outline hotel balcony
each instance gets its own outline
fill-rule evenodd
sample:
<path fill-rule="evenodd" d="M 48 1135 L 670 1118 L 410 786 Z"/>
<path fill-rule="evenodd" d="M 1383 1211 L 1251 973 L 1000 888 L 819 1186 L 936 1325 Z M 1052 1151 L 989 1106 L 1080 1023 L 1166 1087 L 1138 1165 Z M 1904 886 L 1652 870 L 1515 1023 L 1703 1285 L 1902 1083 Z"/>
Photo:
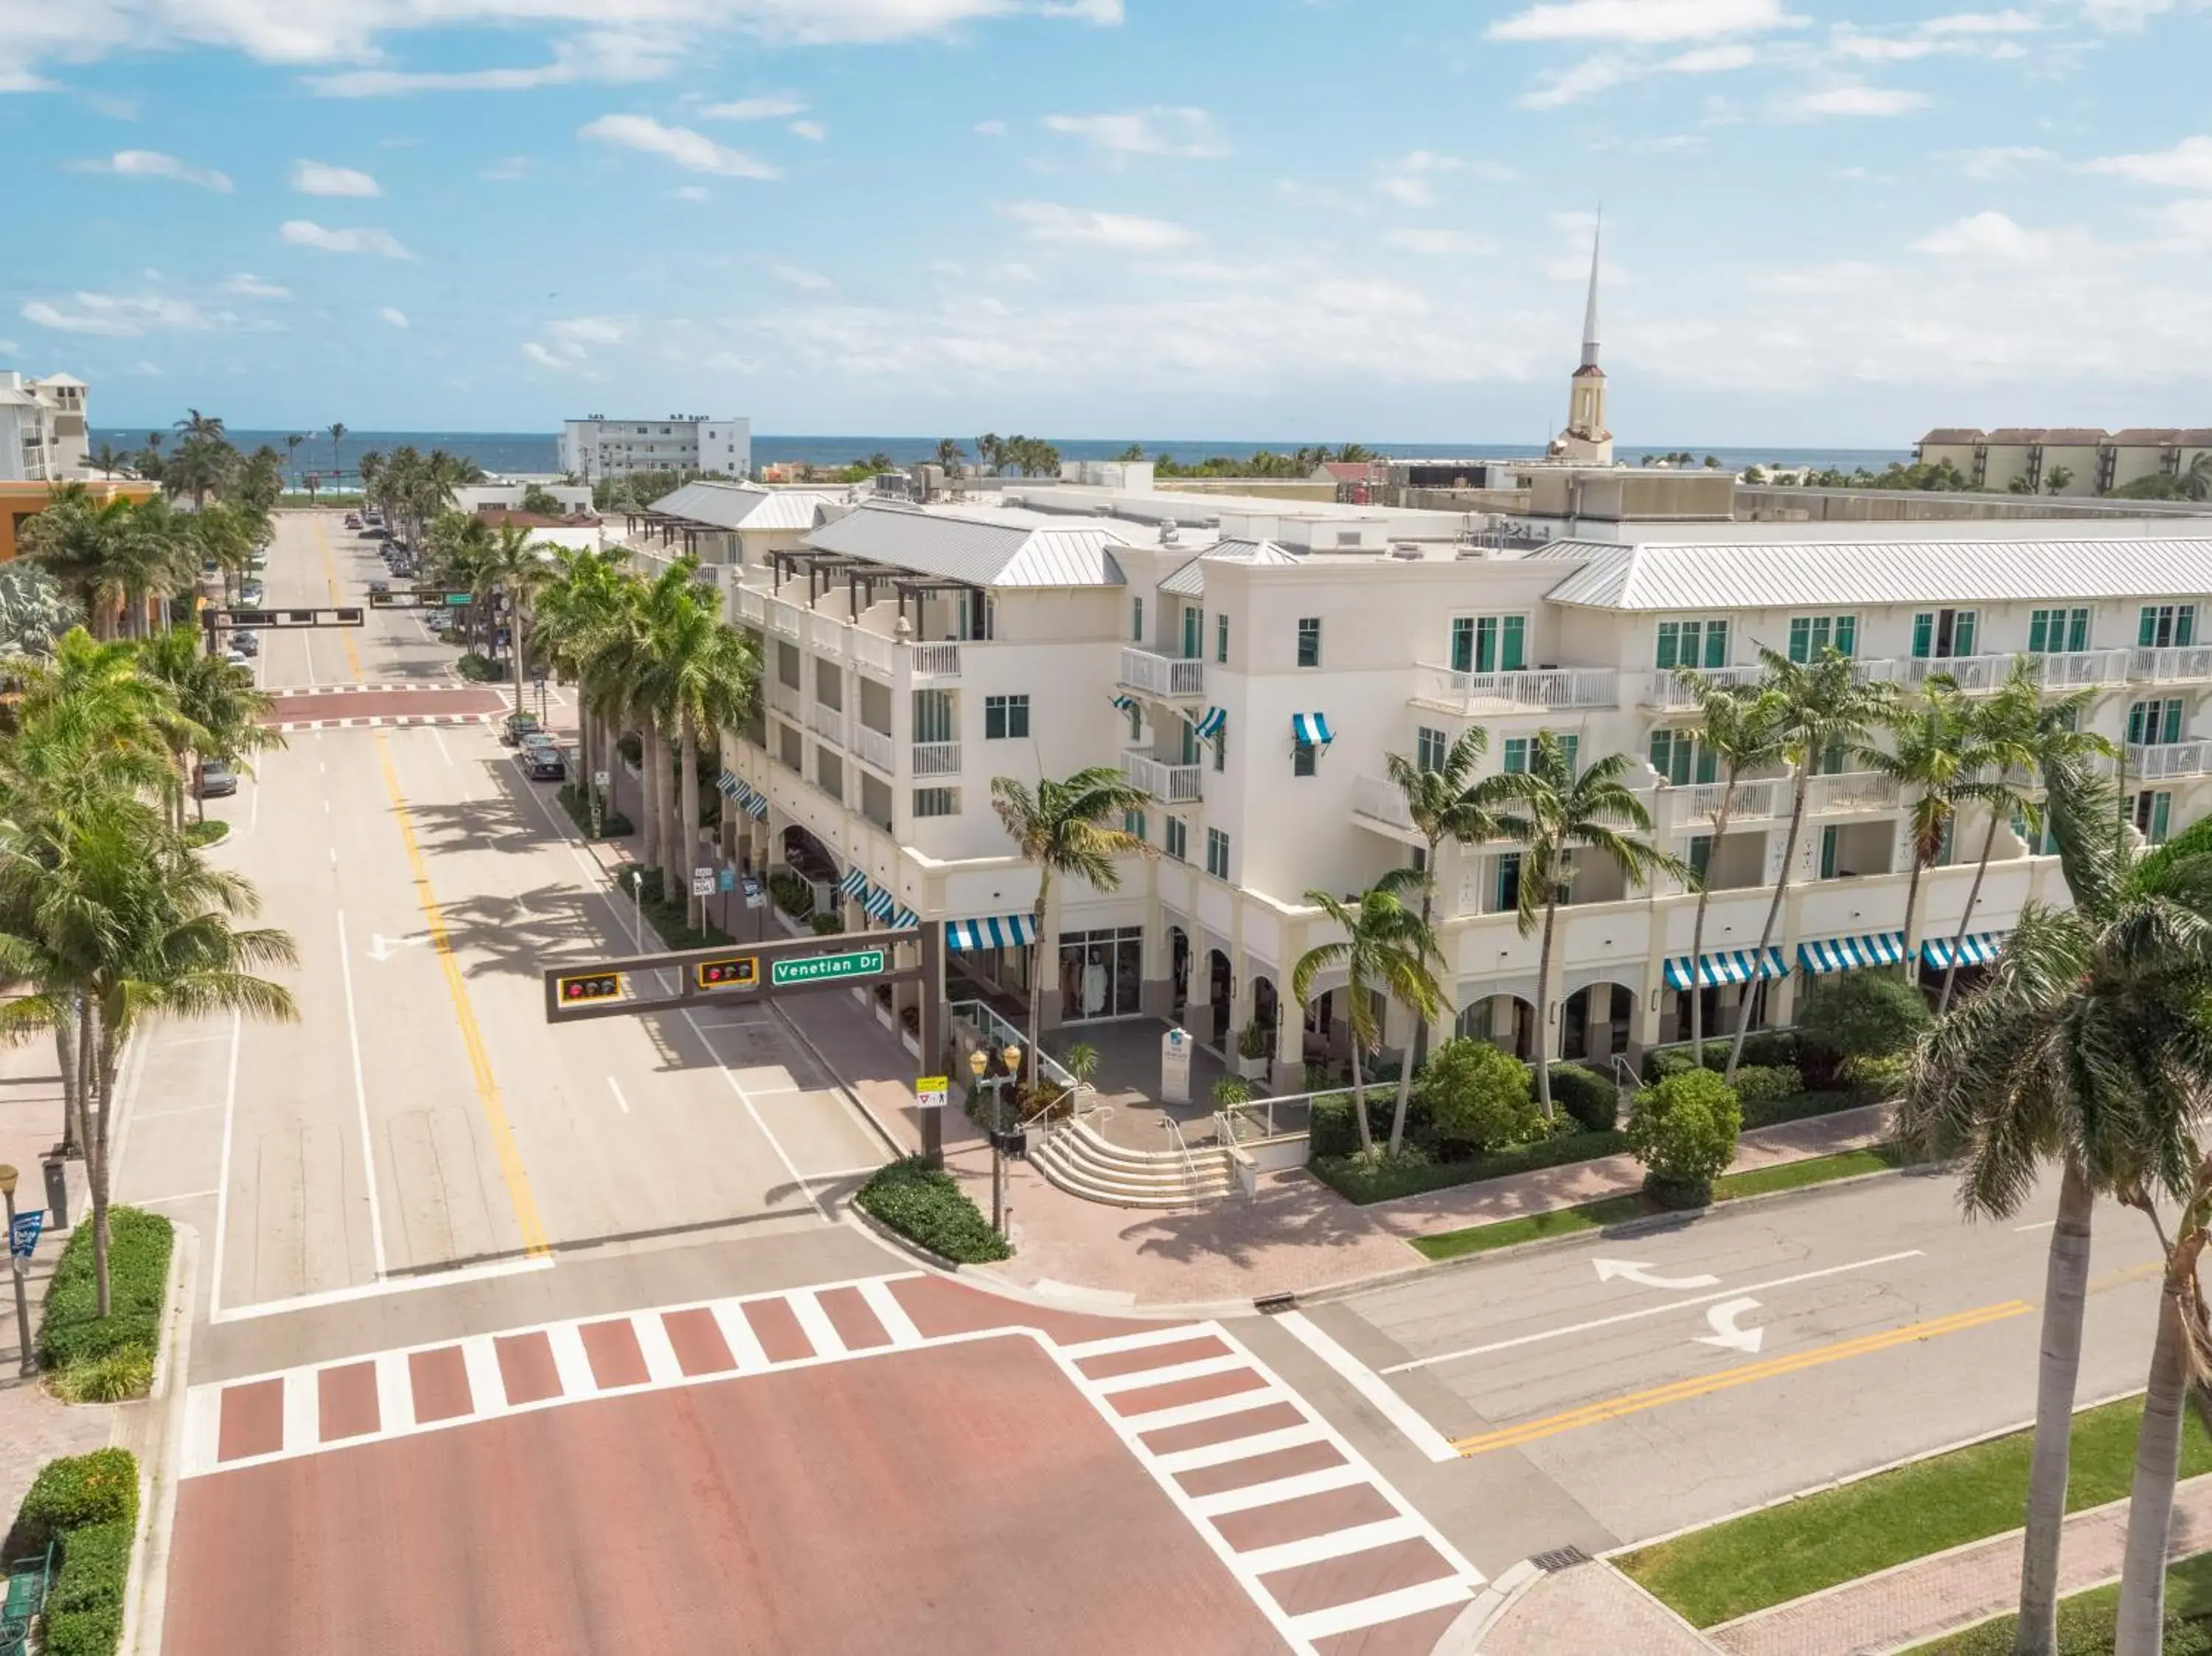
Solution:
<path fill-rule="evenodd" d="M 2189 646 L 2156 648 L 2137 648 L 2127 652 L 2129 659 L 2128 675 L 2134 682 L 2150 684 L 2167 684 L 2212 681 L 2212 646 Z"/>
<path fill-rule="evenodd" d="M 1421 837 L 1415 829 L 1403 794 L 1395 783 L 1382 776 L 1362 773 L 1354 778 L 1352 808 L 1355 824 L 1381 832 L 1395 840 L 1410 844 L 1421 844 Z"/>
<path fill-rule="evenodd" d="M 1125 646 L 1120 652 L 1119 684 L 1160 700 L 1198 699 L 1205 695 L 1205 664 L 1202 659 L 1171 658 L 1143 649 Z"/>
<path fill-rule="evenodd" d="M 1881 772 L 1854 772 L 1813 777 L 1808 786 L 1807 805 L 1808 816 L 1880 812 L 1897 809 L 1900 799 L 1900 785 L 1896 779 Z M 1785 790 L 1778 804 L 1781 812 L 1786 814 L 1790 807 L 1785 785 L 1781 785 Z"/>
<path fill-rule="evenodd" d="M 1613 708 L 1619 705 L 1618 670 L 1608 668 L 1548 668 L 1495 672 L 1464 672 L 1430 664 L 1419 664 L 1415 689 L 1409 700 L 1415 705 L 1465 717 L 1515 712 Z"/>
<path fill-rule="evenodd" d="M 1201 798 L 1203 767 L 1198 765 L 1170 765 L 1141 753 L 1124 751 L 1121 758 L 1121 769 L 1128 780 L 1165 804 L 1196 804 Z"/>
<path fill-rule="evenodd" d="M 843 709 L 831 707 L 817 701 L 810 705 L 807 717 L 811 727 L 817 735 L 841 747 L 848 746 L 847 726 L 847 715 Z"/>
<path fill-rule="evenodd" d="M 935 743 L 916 743 L 912 745 L 912 773 L 915 778 L 957 776 L 961 770 L 961 744 L 957 742 L 939 742 Z"/>
<path fill-rule="evenodd" d="M 772 677 L 764 682 L 769 707 L 797 722 L 801 721 L 804 717 L 802 693 L 797 688 Z"/>
<path fill-rule="evenodd" d="M 1739 781 L 1729 805 L 1730 824 L 1771 819 L 1787 813 L 1790 808 L 1790 785 L 1786 779 Z M 1717 817 L 1728 790 L 1725 783 L 1714 782 L 1676 788 L 1673 791 L 1678 803 L 1678 822 L 1683 824 L 1710 822 Z"/>
<path fill-rule="evenodd" d="M 895 774 L 895 744 L 890 736 L 873 729 L 864 723 L 856 723 L 852 726 L 853 750 L 861 761 L 888 776 Z"/>
<path fill-rule="evenodd" d="M 1696 707 L 1696 698 L 1672 671 L 1656 671 L 1646 676 L 1638 697 L 1640 706 L 1664 712 L 1686 711 Z M 1904 669 L 1911 664 L 1885 658 L 1854 660 L 1854 676 L 1862 683 L 1900 682 L 1905 676 Z M 1764 676 L 1765 668 L 1754 665 L 1701 670 L 1702 676 L 1716 685 L 1757 685 Z M 1967 658 L 1952 658 L 1951 664 Z M 2009 658 L 1998 658 L 2009 663 Z"/>
<path fill-rule="evenodd" d="M 2212 774 L 2212 743 L 2203 739 L 2190 739 L 2174 743 L 2148 744 L 2128 743 L 2124 750 L 2126 773 L 2125 784 Z"/>

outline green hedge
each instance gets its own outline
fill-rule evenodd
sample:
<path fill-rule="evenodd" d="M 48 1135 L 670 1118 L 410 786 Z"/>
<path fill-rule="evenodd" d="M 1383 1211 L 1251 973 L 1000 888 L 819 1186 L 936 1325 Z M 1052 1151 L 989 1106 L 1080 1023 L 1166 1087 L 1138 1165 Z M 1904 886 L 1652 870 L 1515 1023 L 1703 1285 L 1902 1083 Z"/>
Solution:
<path fill-rule="evenodd" d="M 1350 1201 L 1362 1204 L 1619 1154 L 1629 1147 L 1626 1133 L 1580 1131 L 1565 1133 L 1492 1155 L 1455 1162 L 1414 1162 L 1371 1166 L 1349 1155 L 1313 1158 L 1309 1170 Z"/>
<path fill-rule="evenodd" d="M 120 1643 L 133 1536 L 132 1522 L 119 1520 L 71 1530 L 62 1538 L 63 1560 L 43 1612 L 43 1656 L 113 1656 Z"/>
<path fill-rule="evenodd" d="M 462 655 L 456 663 L 456 670 L 464 679 L 477 682 L 489 682 L 504 680 L 509 676 L 501 666 L 479 652 L 472 651 Z"/>
<path fill-rule="evenodd" d="M 594 837 L 591 833 L 589 800 L 576 783 L 563 783 L 557 792 L 557 799 L 587 841 Z M 601 812 L 599 840 L 611 840 L 627 837 L 635 832 L 635 826 L 623 814 L 608 809 Z"/>
<path fill-rule="evenodd" d="M 47 1544 L 73 1531 L 108 1525 L 133 1526 L 137 1519 L 138 1493 L 136 1459 L 127 1450 L 112 1447 L 49 1462 L 39 1473 L 20 1506 L 6 1545 L 9 1557 L 42 1550 Z"/>
<path fill-rule="evenodd" d="M 979 1263 L 1006 1259 L 1012 1252 L 949 1173 L 930 1168 L 921 1157 L 914 1157 L 889 1164 L 877 1171 L 859 1190 L 854 1199 L 864 1210 L 896 1232 L 943 1258 L 959 1263 Z"/>
<path fill-rule="evenodd" d="M 150 1359 L 159 1350 L 161 1319 L 173 1232 L 168 1219 L 125 1206 L 109 1209 L 111 1316 L 98 1317 L 93 1227 L 88 1222 L 76 1226 L 62 1253 L 49 1289 L 39 1336 L 40 1354 L 46 1368 L 58 1369 L 125 1352 L 141 1351 Z"/>
<path fill-rule="evenodd" d="M 228 822 L 218 817 L 186 824 L 184 835 L 185 844 L 196 848 L 208 846 L 221 841 L 227 836 L 229 828 Z"/>
<path fill-rule="evenodd" d="M 694 929 L 688 923 L 684 901 L 668 902 L 662 895 L 662 874 L 659 869 L 639 870 L 636 864 L 626 864 L 617 872 L 617 885 L 627 896 L 635 884 L 641 887 L 638 906 L 672 951 L 729 944 L 732 940 L 729 935 L 710 923 L 702 928 Z"/>
<path fill-rule="evenodd" d="M 1601 1132 L 1611 1131 L 1618 1124 L 1619 1095 L 1615 1083 L 1583 1064 L 1559 1061 L 1551 1065 L 1549 1079 L 1554 1106 L 1588 1131 Z"/>

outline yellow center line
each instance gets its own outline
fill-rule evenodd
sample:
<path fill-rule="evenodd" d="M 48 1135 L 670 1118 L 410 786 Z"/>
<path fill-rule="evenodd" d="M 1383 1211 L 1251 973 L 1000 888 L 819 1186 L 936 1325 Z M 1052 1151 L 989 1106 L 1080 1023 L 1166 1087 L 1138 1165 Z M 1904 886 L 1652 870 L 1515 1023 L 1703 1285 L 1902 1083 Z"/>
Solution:
<path fill-rule="evenodd" d="M 1985 1325 L 2028 1313 L 2036 1307 L 2023 1298 L 1905 1325 L 1587 1404 L 1574 1410 L 1455 1441 L 1453 1446 L 1463 1457 L 1511 1447 L 1589 1425 L 1836 1362 Z"/>
<path fill-rule="evenodd" d="M 416 894 L 446 981 L 473 1074 L 475 1085 L 527 1256 L 544 1257 L 551 1252 L 471 1005 L 453 943 L 443 919 L 398 783 L 385 732 L 372 729 L 385 783 L 413 875 Z"/>
<path fill-rule="evenodd" d="M 309 520 L 321 549 L 330 594 L 333 605 L 343 605 L 344 602 L 339 591 L 331 547 L 319 515 L 313 515 Z M 362 669 L 349 628 L 338 628 L 338 633 L 354 682 L 364 682 Z"/>

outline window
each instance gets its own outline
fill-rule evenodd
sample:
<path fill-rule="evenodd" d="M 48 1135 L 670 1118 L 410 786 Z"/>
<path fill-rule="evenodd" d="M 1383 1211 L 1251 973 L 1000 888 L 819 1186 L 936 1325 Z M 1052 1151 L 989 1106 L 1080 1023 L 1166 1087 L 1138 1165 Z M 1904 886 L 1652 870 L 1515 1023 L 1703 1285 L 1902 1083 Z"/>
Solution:
<path fill-rule="evenodd" d="M 949 743 L 957 739 L 953 711 L 952 691 L 922 688 L 913 692 L 913 740 L 917 743 Z"/>
<path fill-rule="evenodd" d="M 1313 744 L 1300 743 L 1293 744 L 1293 778 L 1313 777 L 1316 773 L 1316 750 Z"/>
<path fill-rule="evenodd" d="M 1179 722 L 1180 748 L 1177 763 L 1186 766 L 1194 765 L 1200 762 L 1200 742 L 1194 725 L 1186 718 Z"/>
<path fill-rule="evenodd" d="M 1517 909 L 1520 899 L 1522 857 L 1519 852 L 1502 854 L 1494 858 L 1491 895 L 1490 913 L 1502 913 Z"/>
<path fill-rule="evenodd" d="M 1534 739 L 1528 737 L 1508 738 L 1504 744 L 1503 768 L 1506 773 L 1526 773 L 1534 750 Z M 1555 736 L 1554 739 L 1560 749 L 1569 776 L 1575 775 L 1577 767 L 1578 735 Z"/>
<path fill-rule="evenodd" d="M 1210 875 L 1225 881 L 1230 877 L 1230 838 L 1220 829 L 1209 828 L 1206 831 L 1206 870 Z"/>
<path fill-rule="evenodd" d="M 1301 618 L 1297 623 L 1296 665 L 1301 668 L 1316 668 L 1321 664 L 1321 645 L 1322 621 L 1320 617 Z"/>
<path fill-rule="evenodd" d="M 960 813 L 958 789 L 945 787 L 927 787 L 913 790 L 913 816 L 919 818 L 953 816 Z"/>
<path fill-rule="evenodd" d="M 1793 662 L 1809 662 L 1831 646 L 1846 657 L 1855 656 L 1856 615 L 1814 615 L 1793 617 L 1790 623 L 1789 657 Z"/>
<path fill-rule="evenodd" d="M 1030 737 L 1030 698 L 1027 695 L 988 695 L 985 699 L 985 736 L 987 739 L 1021 739 Z"/>
<path fill-rule="evenodd" d="M 1657 626 L 1656 666 L 1662 670 L 1682 667 L 1711 670 L 1728 666 L 1729 622 L 1724 618 L 1662 621 Z"/>
<path fill-rule="evenodd" d="M 1427 870 L 1427 853 L 1425 846 L 1415 846 L 1409 848 L 1409 866 L 1417 873 L 1425 873 Z"/>
<path fill-rule="evenodd" d="M 1218 773 L 1225 771 L 1226 733 L 1225 717 L 1224 721 L 1217 729 L 1212 738 L 1213 755 L 1212 767 Z"/>
<path fill-rule="evenodd" d="M 1698 882 L 1702 883 L 1705 878 L 1710 864 L 1714 835 L 1708 834 L 1691 836 L 1688 861 Z"/>
<path fill-rule="evenodd" d="M 1133 642 L 1141 645 L 1144 641 L 1144 601 L 1141 596 L 1132 597 L 1132 611 L 1131 636 Z"/>
<path fill-rule="evenodd" d="M 2185 704 L 2181 697 L 2143 701 L 2132 704 L 2129 711 L 2126 741 L 2132 745 L 2157 745 L 2180 741 Z"/>
<path fill-rule="evenodd" d="M 2142 606 L 2139 617 L 2138 647 L 2156 648 L 2187 646 L 2193 644 L 2197 607 L 2194 604 L 2168 604 Z"/>
<path fill-rule="evenodd" d="M 2087 607 L 2036 609 L 2032 611 L 2027 652 L 2033 654 L 2085 652 L 2089 646 L 2091 610 Z"/>
<path fill-rule="evenodd" d="M 1143 719 L 1141 705 L 1133 701 L 1127 710 L 1128 737 L 1132 743 L 1141 741 Z"/>
<path fill-rule="evenodd" d="M 1455 616 L 1451 622 L 1450 664 L 1453 671 L 1483 673 L 1520 670 L 1525 667 L 1526 617 L 1520 616 Z"/>
<path fill-rule="evenodd" d="M 1838 849 L 1840 829 L 1834 826 L 1823 828 L 1820 846 L 1818 878 L 1824 880 L 1834 879 L 1837 876 Z"/>
<path fill-rule="evenodd" d="M 1187 825 L 1182 819 L 1170 816 L 1165 819 L 1164 836 L 1164 846 L 1166 855 L 1180 862 L 1188 860 Z"/>
<path fill-rule="evenodd" d="M 1417 730 L 1417 767 L 1424 773 L 1440 772 L 1443 767 L 1449 748 L 1446 734 L 1443 731 L 1426 727 L 1421 727 Z"/>
<path fill-rule="evenodd" d="M 1662 778 L 1676 786 L 1717 781 L 1717 767 L 1716 755 L 1689 731 L 1660 728 L 1652 733 L 1650 749 L 1651 767 Z"/>
<path fill-rule="evenodd" d="M 1230 634 L 1230 619 L 1224 613 L 1217 616 L 1217 662 L 1224 664 L 1229 661 Z"/>
<path fill-rule="evenodd" d="M 1202 657 L 1203 622 L 1203 610 L 1197 606 L 1186 604 L 1182 611 L 1182 655 L 1184 659 L 1197 659 Z"/>
<path fill-rule="evenodd" d="M 1978 616 L 1972 610 L 1946 610 L 1917 613 L 1914 623 L 1912 654 L 1917 658 L 1947 658 L 1973 655 Z"/>
<path fill-rule="evenodd" d="M 2170 792 L 2140 792 L 2134 796 L 2132 812 L 2135 824 L 2151 845 L 2163 844 L 2168 837 L 2172 797 Z"/>
<path fill-rule="evenodd" d="M 1133 810 L 1125 811 L 1122 827 L 1124 832 L 1137 840 L 1142 841 L 1147 838 L 1146 814 L 1140 810 Z"/>

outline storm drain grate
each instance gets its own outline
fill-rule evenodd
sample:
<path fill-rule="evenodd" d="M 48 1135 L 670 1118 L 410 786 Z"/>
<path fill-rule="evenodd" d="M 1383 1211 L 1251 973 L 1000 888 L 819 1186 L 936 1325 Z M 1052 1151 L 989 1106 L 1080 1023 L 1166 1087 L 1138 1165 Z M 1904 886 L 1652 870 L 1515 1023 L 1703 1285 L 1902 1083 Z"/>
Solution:
<path fill-rule="evenodd" d="M 1590 1562 L 1588 1556 L 1578 1546 L 1571 1545 L 1541 1553 L 1533 1556 L 1530 1561 L 1537 1568 L 1547 1573 L 1556 1573 Z"/>

